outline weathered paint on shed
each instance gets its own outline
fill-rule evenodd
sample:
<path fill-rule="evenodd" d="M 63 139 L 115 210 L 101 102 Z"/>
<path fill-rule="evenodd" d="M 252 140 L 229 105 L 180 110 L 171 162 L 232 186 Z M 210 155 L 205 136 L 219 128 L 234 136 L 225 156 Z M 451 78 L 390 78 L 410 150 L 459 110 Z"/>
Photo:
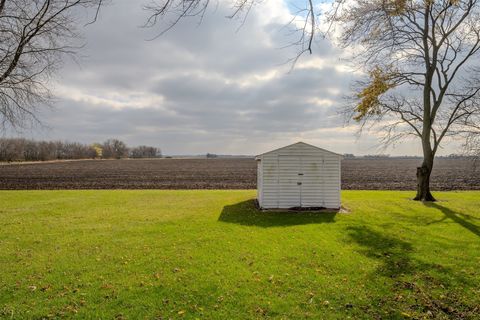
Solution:
<path fill-rule="evenodd" d="M 342 155 L 301 142 L 294 144 L 262 154 L 256 157 L 257 163 L 257 196 L 260 207 L 266 209 L 284 209 L 296 207 L 319 207 L 336 209 L 340 207 L 341 171 L 341 163 Z"/>

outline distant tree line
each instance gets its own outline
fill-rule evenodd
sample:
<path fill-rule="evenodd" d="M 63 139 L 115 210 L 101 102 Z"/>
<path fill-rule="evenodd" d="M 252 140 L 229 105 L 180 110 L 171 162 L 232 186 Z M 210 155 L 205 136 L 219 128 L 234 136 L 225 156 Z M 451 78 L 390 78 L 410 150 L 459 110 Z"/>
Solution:
<path fill-rule="evenodd" d="M 388 154 L 372 154 L 368 155 L 365 155 L 364 158 L 369 159 L 377 159 L 388 158 L 391 156 Z"/>
<path fill-rule="evenodd" d="M 82 159 L 118 159 L 131 157 L 132 158 L 150 158 L 161 157 L 161 152 L 159 148 L 147 146 L 140 146 L 129 149 L 125 143 L 117 139 L 109 139 L 102 143 L 96 143 L 89 145 L 76 142 L 58 141 L 38 141 L 20 138 L 0 138 L 0 162 L 23 161 L 38 161 L 59 160 Z"/>
<path fill-rule="evenodd" d="M 217 158 L 218 156 L 219 155 L 208 153 L 206 154 L 206 158 Z"/>
<path fill-rule="evenodd" d="M 153 157 L 161 156 L 160 150 L 158 148 L 147 146 L 139 146 L 130 150 L 130 157 L 133 158 L 155 158 Z"/>

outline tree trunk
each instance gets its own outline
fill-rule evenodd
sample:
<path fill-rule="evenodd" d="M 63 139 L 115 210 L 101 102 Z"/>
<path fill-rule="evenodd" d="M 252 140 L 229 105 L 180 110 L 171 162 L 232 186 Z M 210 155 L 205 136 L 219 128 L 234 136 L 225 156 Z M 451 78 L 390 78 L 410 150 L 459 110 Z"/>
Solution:
<path fill-rule="evenodd" d="M 424 161 L 421 167 L 417 167 L 417 194 L 414 200 L 421 201 L 427 201 L 432 202 L 436 201 L 430 191 L 430 176 L 432 171 L 433 163 L 433 158 L 432 161 Z"/>
<path fill-rule="evenodd" d="M 417 194 L 414 200 L 423 201 L 435 201 L 435 200 L 430 191 L 430 177 L 433 167 L 435 152 L 431 145 L 431 138 L 432 126 L 434 119 L 431 114 L 432 106 L 432 98 L 431 94 L 432 88 L 432 83 L 436 68 L 437 58 L 437 48 L 433 48 L 433 52 L 430 52 L 430 47 L 428 38 L 430 31 L 430 3 L 426 1 L 424 16 L 423 39 L 423 48 L 425 55 L 425 84 L 423 88 L 423 125 L 421 138 L 422 142 L 423 156 L 423 161 L 422 166 L 417 168 Z"/>

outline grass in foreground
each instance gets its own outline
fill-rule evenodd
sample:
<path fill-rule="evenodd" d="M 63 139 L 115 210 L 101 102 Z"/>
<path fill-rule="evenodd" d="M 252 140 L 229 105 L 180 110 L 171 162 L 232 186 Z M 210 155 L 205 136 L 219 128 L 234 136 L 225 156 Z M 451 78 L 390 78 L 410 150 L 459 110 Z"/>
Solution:
<path fill-rule="evenodd" d="M 31 318 L 68 317 L 112 319 L 162 318 L 239 319 L 262 318 L 368 319 L 434 318 L 480 318 L 480 192 L 436 193 L 441 202 L 426 205 L 409 200 L 412 192 L 350 191 L 343 193 L 343 204 L 351 210 L 350 214 L 264 213 L 256 211 L 253 205 L 254 191 L 0 191 L 0 318 Z"/>

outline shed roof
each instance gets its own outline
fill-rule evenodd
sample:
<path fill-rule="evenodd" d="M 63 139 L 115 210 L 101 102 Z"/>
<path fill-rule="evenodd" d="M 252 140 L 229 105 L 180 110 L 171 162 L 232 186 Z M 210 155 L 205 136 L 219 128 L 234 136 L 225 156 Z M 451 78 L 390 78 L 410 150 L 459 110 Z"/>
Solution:
<path fill-rule="evenodd" d="M 279 148 L 260 154 L 255 157 L 257 159 L 262 156 L 268 154 L 279 151 L 283 149 L 286 149 L 296 145 L 302 145 L 322 151 L 328 153 L 342 157 L 344 156 L 342 155 L 325 149 L 309 144 L 305 143 L 300 141 L 296 143 Z"/>

